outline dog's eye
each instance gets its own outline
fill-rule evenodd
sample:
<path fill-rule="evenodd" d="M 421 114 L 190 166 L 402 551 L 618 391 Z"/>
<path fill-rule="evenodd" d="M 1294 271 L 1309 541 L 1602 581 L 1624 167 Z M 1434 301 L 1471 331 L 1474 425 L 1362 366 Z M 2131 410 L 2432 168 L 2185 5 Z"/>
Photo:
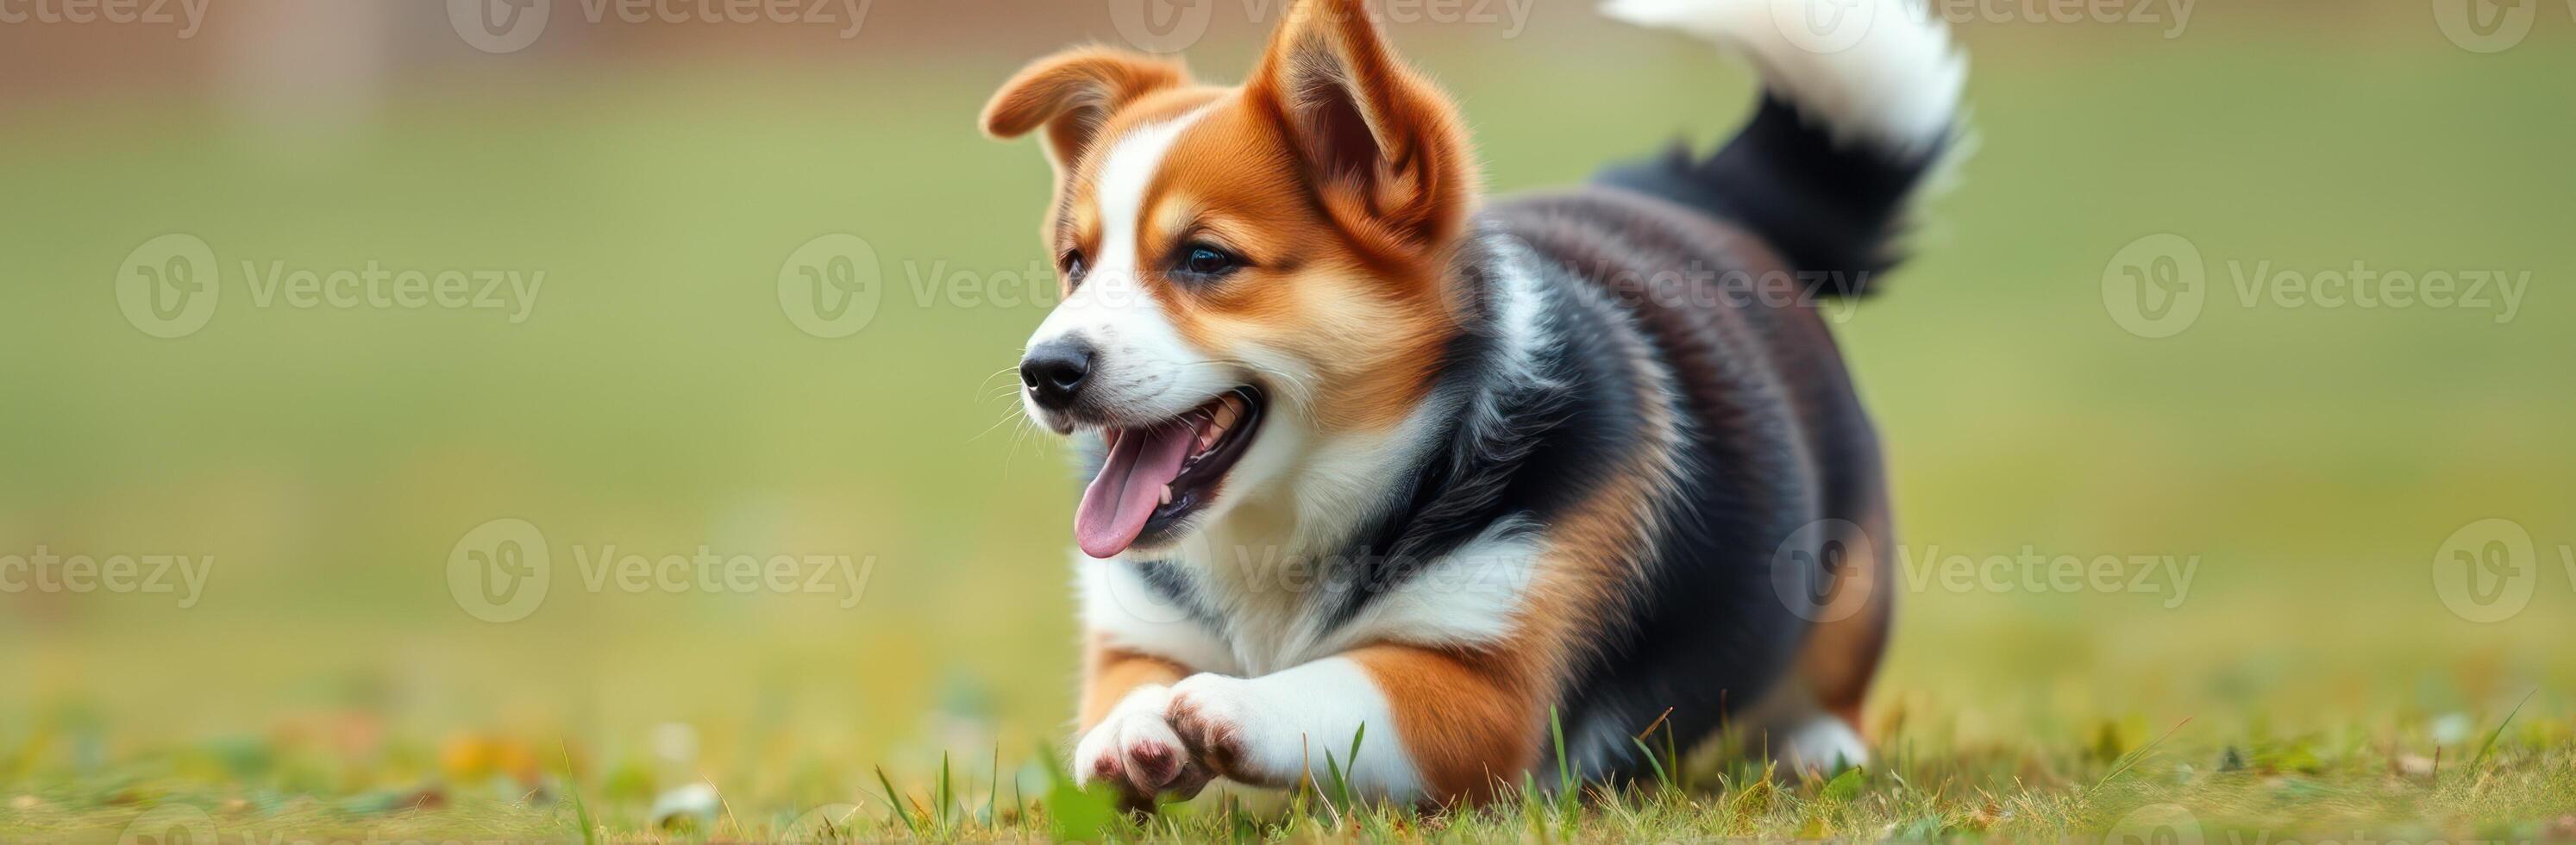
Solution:
<path fill-rule="evenodd" d="M 1069 250 L 1059 260 L 1062 276 L 1069 282 L 1079 282 L 1086 268 L 1084 257 L 1079 250 Z"/>
<path fill-rule="evenodd" d="M 1175 267 L 1176 272 L 1205 279 L 1210 279 L 1222 276 L 1241 266 L 1242 262 L 1239 257 L 1218 247 L 1203 243 L 1194 243 L 1186 247 Z"/>

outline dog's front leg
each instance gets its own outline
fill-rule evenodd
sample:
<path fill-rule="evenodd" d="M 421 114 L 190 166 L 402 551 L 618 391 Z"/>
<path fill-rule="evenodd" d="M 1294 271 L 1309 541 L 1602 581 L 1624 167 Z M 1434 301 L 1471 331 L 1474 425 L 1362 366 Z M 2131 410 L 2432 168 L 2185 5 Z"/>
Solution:
<path fill-rule="evenodd" d="M 1201 673 L 1172 686 L 1166 719 L 1199 760 L 1230 780 L 1284 789 L 1310 774 L 1322 779 L 1328 753 L 1355 788 L 1376 799 L 1449 803 L 1489 798 L 1496 783 L 1514 783 L 1537 762 L 1544 717 L 1542 673 L 1529 659 L 1501 652 L 1381 645 L 1362 648 L 1265 676 L 1241 678 Z M 1356 759 L 1348 759 L 1354 736 L 1361 737 Z"/>
<path fill-rule="evenodd" d="M 1096 639 L 1087 651 L 1080 723 L 1081 737 L 1075 749 L 1073 768 L 1077 783 L 1106 782 L 1114 787 L 1128 809 L 1149 809 L 1159 794 L 1186 799 L 1196 794 L 1213 775 L 1195 759 L 1165 720 L 1173 684 L 1188 672 L 1175 661 L 1106 645 Z"/>

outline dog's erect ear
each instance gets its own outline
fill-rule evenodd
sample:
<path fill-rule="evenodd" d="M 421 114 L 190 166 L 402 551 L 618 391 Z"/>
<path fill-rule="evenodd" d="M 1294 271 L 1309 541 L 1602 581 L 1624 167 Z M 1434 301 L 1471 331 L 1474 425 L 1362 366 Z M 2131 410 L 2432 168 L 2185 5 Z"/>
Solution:
<path fill-rule="evenodd" d="M 984 131 L 997 138 L 1012 139 L 1044 126 L 1046 152 L 1059 169 L 1070 168 L 1111 113 L 1144 94 L 1185 83 L 1187 73 L 1179 64 L 1133 52 L 1097 47 L 1073 48 L 1032 62 L 1001 87 L 985 107 L 981 120 Z"/>
<path fill-rule="evenodd" d="M 1478 175 L 1463 125 L 1447 95 L 1404 65 L 1374 26 L 1361 0 L 1298 0 L 1270 42 L 1246 88 L 1247 96 L 1272 109 L 1334 216 L 1374 249 L 1419 250 L 1443 245 L 1459 231 L 1474 201 Z"/>

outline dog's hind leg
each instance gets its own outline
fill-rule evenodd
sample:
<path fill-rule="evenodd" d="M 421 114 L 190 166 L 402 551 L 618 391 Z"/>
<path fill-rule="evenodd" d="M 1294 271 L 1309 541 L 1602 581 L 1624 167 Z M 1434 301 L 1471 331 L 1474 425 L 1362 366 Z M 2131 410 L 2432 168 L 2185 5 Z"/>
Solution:
<path fill-rule="evenodd" d="M 1883 493 L 1872 497 L 1865 516 L 1844 526 L 1857 528 L 1834 540 L 1844 550 L 1839 562 L 1825 574 L 1835 580 L 1831 595 L 1799 655 L 1796 672 L 1819 709 L 1844 722 L 1856 735 L 1862 729 L 1862 708 L 1888 642 L 1898 581 L 1893 569 L 1893 539 Z"/>
<path fill-rule="evenodd" d="M 1751 753 L 1764 754 L 1789 771 L 1831 772 L 1844 766 L 1866 764 L 1869 754 L 1862 728 L 1862 709 L 1888 637 L 1898 579 L 1893 575 L 1893 549 L 1883 497 L 1875 497 L 1867 515 L 1857 522 L 1839 523 L 1846 531 L 1827 540 L 1822 577 L 1831 578 L 1825 602 L 1812 610 L 1814 622 L 1791 675 L 1741 716 L 1743 746 Z"/>

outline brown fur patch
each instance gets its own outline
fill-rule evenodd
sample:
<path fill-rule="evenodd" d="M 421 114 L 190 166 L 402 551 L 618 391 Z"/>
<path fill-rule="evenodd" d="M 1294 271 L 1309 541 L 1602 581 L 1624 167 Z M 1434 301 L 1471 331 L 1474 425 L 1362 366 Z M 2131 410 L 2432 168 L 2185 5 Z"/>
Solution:
<path fill-rule="evenodd" d="M 1095 634 L 1085 650 L 1083 687 L 1078 719 L 1078 730 L 1086 732 L 1101 722 L 1110 711 L 1135 688 L 1150 684 L 1173 684 L 1189 674 L 1188 668 L 1168 659 L 1111 646 Z"/>
<path fill-rule="evenodd" d="M 1482 802 L 1538 764 L 1546 701 L 1553 692 L 1543 654 L 1550 649 L 1497 648 L 1483 652 L 1380 644 L 1344 654 L 1364 667 L 1384 695 L 1408 754 L 1420 773 L 1432 800 L 1445 805 Z"/>

